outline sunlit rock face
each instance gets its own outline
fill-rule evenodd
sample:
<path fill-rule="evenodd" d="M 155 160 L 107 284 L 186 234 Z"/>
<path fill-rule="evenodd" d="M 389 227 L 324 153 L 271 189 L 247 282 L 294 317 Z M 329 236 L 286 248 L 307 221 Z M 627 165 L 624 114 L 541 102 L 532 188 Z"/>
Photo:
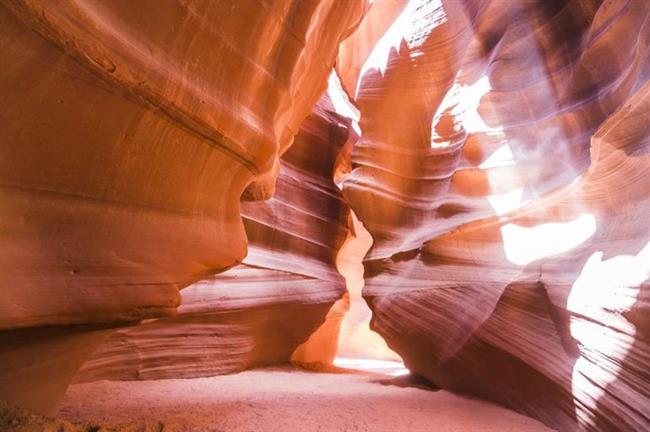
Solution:
<path fill-rule="evenodd" d="M 289 151 L 283 155 L 273 198 L 266 201 L 242 203 L 242 215 L 248 238 L 248 254 L 241 265 L 190 286 L 182 291 L 182 303 L 176 315 L 116 331 L 84 366 L 75 380 L 184 378 L 236 372 L 252 366 L 288 361 L 296 347 L 310 336 L 324 320 L 330 308 L 345 293 L 345 283 L 334 267 L 337 253 L 348 232 L 349 210 L 332 178 L 337 157 L 348 136 L 346 120 L 333 113 L 331 105 L 325 95 L 304 122 Z"/>
<path fill-rule="evenodd" d="M 352 170 L 343 184 L 345 197 L 375 240 L 367 257 L 364 294 L 374 312 L 372 325 L 404 359 L 408 368 L 441 386 L 491 399 L 533 416 L 560 430 L 648 430 L 649 382 L 648 308 L 650 184 L 649 149 L 650 102 L 648 49 L 650 3 L 643 1 L 413 1 L 407 3 L 361 67 L 359 83 L 344 82 L 359 107 L 362 138 L 352 151 Z"/>
<path fill-rule="evenodd" d="M 649 430 L 649 419 L 650 179 L 650 3 L 645 0 L 444 0 L 374 1 L 368 10 L 364 1 L 70 1 L 9 0 L 0 5 L 0 137 L 0 218 L 2 295 L 0 299 L 0 398 L 38 410 L 50 409 L 71 380 L 150 379 L 212 375 L 279 361 L 333 359 L 340 322 L 346 306 L 343 280 L 334 267 L 347 277 L 352 302 L 360 300 L 359 260 L 367 248 L 364 296 L 373 311 L 372 327 L 383 336 L 389 347 L 364 330 L 364 313 L 349 314 L 338 348 L 356 361 L 371 350 L 376 359 L 394 360 L 392 348 L 411 370 L 443 387 L 493 400 L 535 417 L 558 430 Z M 321 98 L 335 61 L 341 84 L 359 109 L 345 108 L 360 124 L 334 113 L 337 100 Z M 351 237 L 348 203 L 372 236 Z"/>
<path fill-rule="evenodd" d="M 279 166 L 278 157 L 288 148 L 299 127 L 326 86 L 339 44 L 359 19 L 365 6 L 363 1 L 290 2 L 206 2 L 110 1 L 59 2 L 16 0 L 0 5 L 0 93 L 3 97 L 0 112 L 0 230 L 2 234 L 0 323 L 0 397 L 38 409 L 50 408 L 85 354 L 101 342 L 104 327 L 174 314 L 180 301 L 179 289 L 237 264 L 246 256 L 246 237 L 240 214 L 240 195 L 250 199 L 270 197 Z M 316 277 L 317 265 L 305 264 L 305 277 Z M 269 213 L 245 224 L 263 226 Z M 50 332 L 62 335 L 58 345 Z M 59 365 L 66 364 L 65 373 L 59 373 Z M 304 252 L 318 254 L 316 247 Z"/>

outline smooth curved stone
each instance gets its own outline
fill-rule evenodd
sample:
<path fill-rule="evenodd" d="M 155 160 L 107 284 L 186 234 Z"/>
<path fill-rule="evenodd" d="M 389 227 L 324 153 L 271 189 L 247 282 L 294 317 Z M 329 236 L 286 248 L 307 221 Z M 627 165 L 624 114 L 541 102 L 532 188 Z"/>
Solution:
<path fill-rule="evenodd" d="M 240 213 L 240 197 L 269 198 L 280 165 L 278 159 L 289 148 L 300 125 L 326 87 L 342 39 L 355 27 L 364 11 L 364 1 L 272 2 L 97 1 L 48 2 L 27 0 L 9 0 L 0 7 L 0 91 L 3 101 L 0 116 L 0 214 L 3 247 L 0 259 L 3 289 L 0 305 L 0 330 L 9 331 L 46 326 L 105 325 L 116 327 L 146 319 L 174 315 L 181 300 L 179 289 L 238 264 L 247 254 L 247 240 Z M 57 399 L 53 393 L 48 406 L 33 397 L 38 388 L 28 391 L 18 384 L 0 388 L 0 397 L 40 410 L 50 408 Z M 13 363 L 24 357 L 9 344 L 3 344 L 0 350 Z M 70 351 L 69 364 L 80 364 L 79 351 Z M 52 368 L 49 374 L 65 388 L 65 379 Z M 38 358 L 28 358 L 23 367 L 41 367 Z M 0 367 L 0 377 L 21 372 Z M 79 335 L 79 344 L 88 340 Z"/>
<path fill-rule="evenodd" d="M 324 322 L 329 310 L 345 291 L 344 279 L 336 272 L 335 259 L 348 233 L 349 209 L 331 178 L 338 155 L 348 136 L 345 120 L 333 113 L 328 99 L 325 95 L 303 124 L 291 148 L 283 156 L 274 197 L 268 201 L 242 203 L 242 214 L 249 242 L 248 254 L 243 263 L 225 272 L 194 284 L 182 291 L 182 303 L 174 317 L 159 319 L 116 331 L 91 357 L 76 377 L 75 381 L 92 381 L 100 379 L 146 379 L 187 378 L 237 372 L 256 365 L 289 362 L 294 351 Z M 324 348 L 312 345 L 312 355 L 322 358 Z M 307 361 L 311 358 L 296 356 L 294 360 Z M 334 337 L 339 333 L 332 328 Z"/>
<path fill-rule="evenodd" d="M 650 4 L 644 1 L 526 1 L 411 1 L 396 19 L 402 34 L 390 36 L 384 64 L 364 65 L 355 102 L 359 108 L 362 139 L 352 150 L 352 170 L 343 182 L 345 197 L 374 238 L 374 246 L 367 256 L 364 295 L 373 310 L 372 326 L 404 360 L 408 368 L 442 387 L 490 399 L 539 419 L 557 430 L 646 430 L 650 424 L 649 380 L 644 365 L 649 363 L 648 285 L 650 276 L 650 199 L 649 60 Z"/>

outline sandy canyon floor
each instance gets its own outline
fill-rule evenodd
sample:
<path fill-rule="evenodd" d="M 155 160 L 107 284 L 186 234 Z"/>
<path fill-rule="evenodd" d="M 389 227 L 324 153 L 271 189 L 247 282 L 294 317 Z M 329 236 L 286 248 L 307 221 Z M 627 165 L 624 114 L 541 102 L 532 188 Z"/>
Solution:
<path fill-rule="evenodd" d="M 476 431 L 514 432 L 551 431 L 537 421 L 490 403 L 459 396 L 414 382 L 409 376 L 393 377 L 371 373 L 342 372 L 334 373 L 317 373 L 287 367 L 255 370 L 232 375 L 193 379 L 127 382 L 115 382 L 103 381 L 71 386 L 59 410 L 58 417 L 76 422 L 86 422 L 103 427 L 90 430 L 163 431 L 417 431 L 463 432 Z"/>

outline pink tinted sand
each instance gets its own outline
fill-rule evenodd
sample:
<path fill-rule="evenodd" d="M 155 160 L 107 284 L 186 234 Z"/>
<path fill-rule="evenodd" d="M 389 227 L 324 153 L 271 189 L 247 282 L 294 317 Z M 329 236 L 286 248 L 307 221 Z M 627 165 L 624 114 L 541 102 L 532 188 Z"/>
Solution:
<path fill-rule="evenodd" d="M 396 385 L 405 382 L 404 378 L 394 378 L 368 373 L 317 373 L 287 368 L 254 370 L 232 375 L 182 380 L 114 382 L 105 381 L 73 385 L 69 389 L 59 411 L 59 417 L 76 421 L 88 421 L 111 425 L 128 423 L 130 427 L 157 422 L 154 429 L 166 432 L 187 431 L 408 431 L 471 432 L 479 431 L 514 432 L 551 431 L 539 422 L 493 404 L 455 395 L 449 392 Z"/>

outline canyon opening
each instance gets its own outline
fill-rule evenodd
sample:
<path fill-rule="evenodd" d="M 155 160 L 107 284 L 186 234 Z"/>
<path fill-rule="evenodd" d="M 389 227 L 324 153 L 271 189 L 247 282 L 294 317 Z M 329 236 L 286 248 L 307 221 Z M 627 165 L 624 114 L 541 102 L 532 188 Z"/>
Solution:
<path fill-rule="evenodd" d="M 0 432 L 407 431 L 595 431 L 650 432 L 650 4 L 649 0 L 5 0 L 0 1 L 0 204 Z"/>

